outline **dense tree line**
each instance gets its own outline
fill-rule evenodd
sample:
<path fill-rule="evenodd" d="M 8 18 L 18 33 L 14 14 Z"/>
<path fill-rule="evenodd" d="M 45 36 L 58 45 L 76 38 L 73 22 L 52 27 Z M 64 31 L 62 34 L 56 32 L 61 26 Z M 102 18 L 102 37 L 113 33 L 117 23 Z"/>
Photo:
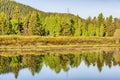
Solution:
<path fill-rule="evenodd" d="M 13 6 L 11 5 L 14 4 L 15 4 L 15 2 L 13 1 L 8 0 L 4 1 L 5 0 L 0 0 L 0 5 L 5 5 L 3 4 L 10 5 L 12 6 L 12 7 L 8 8 L 9 11 L 7 11 L 5 6 L 0 8 L 0 35 L 24 35 L 28 36 L 32 35 L 45 36 L 55 36 L 53 37 L 60 36 L 95 36 L 102 37 L 109 36 L 113 36 L 114 33 L 116 29 L 120 28 L 120 19 L 114 18 L 111 16 L 105 18 L 101 12 L 98 16 L 93 18 L 89 17 L 87 19 L 83 19 L 78 16 L 76 16 L 69 14 L 61 14 L 57 13 L 55 14 L 51 14 L 47 15 L 48 14 L 39 11 L 32 8 L 27 7 L 25 6 L 20 5 L 22 4 L 16 3 L 17 6 L 14 5 L 14 8 L 12 8 Z M 48 16 L 46 16 L 42 15 L 45 14 Z M 10 10 L 13 12 L 9 12 Z M 21 6 L 23 7 L 21 9 Z"/>

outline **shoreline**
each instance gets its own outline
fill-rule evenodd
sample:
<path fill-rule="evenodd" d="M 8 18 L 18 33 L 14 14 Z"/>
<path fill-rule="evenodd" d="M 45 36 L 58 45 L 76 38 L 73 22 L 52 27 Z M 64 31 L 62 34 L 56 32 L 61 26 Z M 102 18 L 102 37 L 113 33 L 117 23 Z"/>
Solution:
<path fill-rule="evenodd" d="M 63 36 L 59 37 L 49 37 L 33 36 L 26 36 L 8 35 L 10 36 L 6 35 L 4 36 L 0 36 L 0 50 L 5 50 L 9 49 L 13 50 L 18 49 L 18 50 L 21 49 L 19 50 L 23 49 L 24 51 L 24 49 L 28 50 L 26 49 L 31 50 L 43 50 L 47 49 L 45 50 L 49 49 L 47 50 L 54 49 L 52 50 L 57 49 L 88 49 L 92 48 L 93 49 L 100 48 L 104 48 L 108 47 L 113 48 L 120 48 L 120 43 L 118 44 L 115 43 L 115 39 L 112 37 L 67 37 Z"/>
<path fill-rule="evenodd" d="M 82 46 L 74 45 L 58 45 L 60 46 L 56 45 L 57 46 L 53 45 L 55 46 L 36 46 L 38 47 L 34 46 L 26 46 L 22 47 L 18 46 L 0 46 L 0 52 L 5 51 L 28 51 L 26 52 L 33 51 L 43 52 L 56 51 L 64 51 L 62 52 L 67 51 L 88 51 L 93 50 L 91 51 L 96 50 L 104 50 L 119 49 L 120 47 L 120 46 L 117 46 L 113 45 L 115 46 L 111 45 L 112 46 L 108 45 L 91 45 L 87 46 L 89 45 L 83 45 L 85 46 L 81 45 Z"/>

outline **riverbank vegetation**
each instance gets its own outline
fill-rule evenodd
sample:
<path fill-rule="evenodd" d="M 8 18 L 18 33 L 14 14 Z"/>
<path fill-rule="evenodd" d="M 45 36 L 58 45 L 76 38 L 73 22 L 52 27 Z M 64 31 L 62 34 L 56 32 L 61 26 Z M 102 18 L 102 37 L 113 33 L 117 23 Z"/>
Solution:
<path fill-rule="evenodd" d="M 101 37 L 64 37 L 66 36 L 62 37 L 64 36 L 60 37 L 46 37 L 32 36 L 0 36 L 0 45 L 7 45 L 5 46 L 10 45 L 22 45 L 20 46 L 28 45 L 81 45 L 79 44 L 83 45 L 85 44 L 87 45 L 94 44 L 92 45 L 97 44 L 115 44 L 115 42 L 114 38 L 110 37 L 105 38 L 103 37 L 99 38 Z"/>
<path fill-rule="evenodd" d="M 63 37 L 48 37 L 32 36 L 20 36 L 14 35 L 16 36 L 9 35 L 11 36 L 0 36 L 0 49 L 65 49 L 86 48 L 102 47 L 120 47 L 120 45 L 118 42 L 116 45 L 115 38 L 111 37 L 69 37 L 63 36 L 65 37 L 61 36 Z"/>

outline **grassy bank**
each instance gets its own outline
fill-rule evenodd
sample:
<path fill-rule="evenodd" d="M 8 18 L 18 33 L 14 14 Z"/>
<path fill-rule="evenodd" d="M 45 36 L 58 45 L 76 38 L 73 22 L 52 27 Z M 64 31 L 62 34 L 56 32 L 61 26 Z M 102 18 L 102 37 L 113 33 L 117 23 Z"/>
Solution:
<path fill-rule="evenodd" d="M 111 37 L 105 37 L 107 38 L 101 37 L 47 37 L 31 36 L 0 36 L 0 49 L 15 49 L 13 48 L 21 49 L 19 48 L 24 49 L 32 49 L 36 48 L 34 49 L 38 48 L 36 49 L 43 48 L 69 48 L 84 47 L 119 47 L 120 45 L 120 44 L 115 44 L 115 39 Z"/>

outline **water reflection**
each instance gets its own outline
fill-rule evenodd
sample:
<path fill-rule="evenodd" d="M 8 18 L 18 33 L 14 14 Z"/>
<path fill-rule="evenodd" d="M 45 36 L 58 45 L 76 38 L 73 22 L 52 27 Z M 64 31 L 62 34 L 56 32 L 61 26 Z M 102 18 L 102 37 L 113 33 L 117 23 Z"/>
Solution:
<path fill-rule="evenodd" d="M 37 54 L 31 54 L 27 53 L 23 55 L 19 54 L 11 56 L 7 55 L 7 53 L 6 52 L 4 56 L 3 54 L 5 53 L 1 52 L 0 55 L 1 53 L 0 58 L 0 75 L 6 74 L 8 73 L 12 73 L 10 72 L 14 73 L 15 78 L 17 79 L 17 78 L 19 74 L 20 70 L 28 68 L 29 70 L 33 76 L 36 74 L 40 73 L 42 69 L 44 66 L 48 67 L 57 74 L 58 74 L 62 71 L 67 72 L 74 68 L 76 68 L 80 66 L 82 67 L 81 63 L 82 64 L 83 63 L 88 67 L 92 65 L 93 66 L 97 67 L 98 71 L 101 72 L 102 72 L 102 68 L 105 66 L 109 67 L 110 68 L 114 66 L 120 66 L 120 53 L 118 49 L 117 50 L 111 51 L 107 51 L 91 52 L 87 52 L 71 53 L 46 53 L 42 54 L 40 53 L 36 55 Z"/>

